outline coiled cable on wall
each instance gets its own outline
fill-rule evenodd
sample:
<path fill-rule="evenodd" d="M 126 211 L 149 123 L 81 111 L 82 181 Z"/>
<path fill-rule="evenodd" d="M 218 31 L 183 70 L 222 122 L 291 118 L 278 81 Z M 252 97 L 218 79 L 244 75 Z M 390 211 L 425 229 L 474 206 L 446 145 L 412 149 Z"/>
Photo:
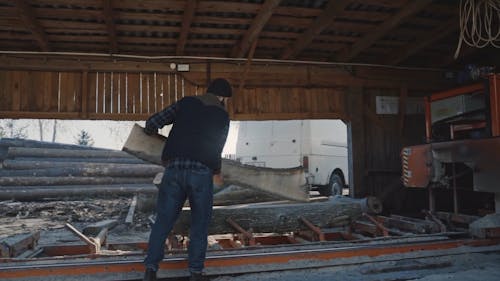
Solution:
<path fill-rule="evenodd" d="M 496 48 L 500 48 L 500 0 L 461 0 L 459 13 L 460 17 L 460 36 L 458 45 L 454 57 L 456 60 L 463 42 L 472 47 L 483 48 L 490 44 Z"/>

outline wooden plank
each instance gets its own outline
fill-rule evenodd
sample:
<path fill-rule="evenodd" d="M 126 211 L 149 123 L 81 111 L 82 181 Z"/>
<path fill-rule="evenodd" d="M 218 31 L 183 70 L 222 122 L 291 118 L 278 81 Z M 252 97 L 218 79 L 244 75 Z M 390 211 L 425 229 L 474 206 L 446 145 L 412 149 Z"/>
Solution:
<path fill-rule="evenodd" d="M 23 84 L 22 77 L 22 72 L 20 71 L 14 71 L 10 73 L 9 84 L 9 90 L 11 97 L 12 102 L 11 105 L 10 110 L 16 111 L 20 111 L 21 110 L 21 106 L 22 84 Z"/>
<path fill-rule="evenodd" d="M 89 94 L 88 101 L 88 110 L 87 112 L 88 114 L 97 112 L 97 87 L 98 73 L 96 72 L 89 72 L 88 77 L 88 96 Z"/>
<path fill-rule="evenodd" d="M 139 111 L 138 105 L 140 104 L 139 101 L 139 94 L 140 90 L 139 75 L 138 73 L 128 73 L 127 78 L 128 76 L 128 82 L 127 86 L 128 90 L 128 108 L 127 112 L 130 113 L 138 113 Z"/>
<path fill-rule="evenodd" d="M 81 73 L 81 94 L 80 105 L 78 109 L 77 109 L 81 114 L 82 118 L 84 119 L 88 118 L 88 105 L 89 99 L 88 78 L 88 73 L 89 72 L 85 71 Z"/>
<path fill-rule="evenodd" d="M 0 71 L 0 100 L 2 101 L 0 104 L 0 111 L 4 111 L 9 110 L 11 109 L 9 105 L 11 104 L 11 95 L 7 94 L 10 92 L 8 90 L 9 72 L 5 71 Z"/>
<path fill-rule="evenodd" d="M 125 223 L 130 224 L 133 222 L 133 219 L 135 211 L 137 204 L 137 195 L 135 195 L 132 200 L 126 217 L 125 222 Z"/>
<path fill-rule="evenodd" d="M 142 113 L 149 114 L 150 102 L 151 97 L 150 96 L 150 89 L 149 84 L 150 78 L 149 73 L 141 73 L 141 82 L 140 103 L 140 113 Z"/>
<path fill-rule="evenodd" d="M 104 98 L 103 102 L 104 102 L 103 106 L 105 114 L 106 113 L 111 113 L 112 103 L 112 84 L 113 86 L 112 80 L 113 72 L 108 72 L 104 73 L 105 77 L 104 84 L 105 82 L 104 89 Z"/>
<path fill-rule="evenodd" d="M 103 72 L 97 72 L 96 75 L 96 88 L 95 93 L 96 108 L 95 112 L 98 113 L 103 113 L 104 111 L 103 103 L 104 87 L 105 73 Z"/>
<path fill-rule="evenodd" d="M 111 89 L 110 108 L 110 113 L 118 113 L 118 109 L 120 104 L 119 97 L 119 85 L 120 81 L 119 80 L 120 76 L 119 73 L 111 72 L 112 75 L 110 80 L 111 84 Z"/>
<path fill-rule="evenodd" d="M 125 111 L 125 91 L 126 87 L 125 80 L 125 73 L 117 72 L 119 73 L 115 73 L 116 87 L 116 105 L 115 112 L 117 113 L 121 113 Z"/>

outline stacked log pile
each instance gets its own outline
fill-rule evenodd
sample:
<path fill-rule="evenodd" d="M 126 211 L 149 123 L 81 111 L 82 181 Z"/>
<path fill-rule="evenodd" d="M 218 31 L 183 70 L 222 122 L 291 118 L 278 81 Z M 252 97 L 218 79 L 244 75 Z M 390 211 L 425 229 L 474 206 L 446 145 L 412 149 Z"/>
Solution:
<path fill-rule="evenodd" d="M 156 191 L 156 187 L 152 184 L 154 176 L 163 170 L 162 166 L 148 163 L 122 151 L 94 148 L 83 146 L 14 139 L 0 139 L 0 200 L 36 200 L 46 197 L 50 198 L 112 194 L 121 195 L 139 192 L 144 193 L 152 193 Z"/>

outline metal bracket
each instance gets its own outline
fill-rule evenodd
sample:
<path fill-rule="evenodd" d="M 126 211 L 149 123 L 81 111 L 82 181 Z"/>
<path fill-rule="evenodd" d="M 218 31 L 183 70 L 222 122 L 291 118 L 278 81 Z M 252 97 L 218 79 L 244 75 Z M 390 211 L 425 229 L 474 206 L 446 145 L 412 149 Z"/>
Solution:
<path fill-rule="evenodd" d="M 363 213 L 363 216 L 367 217 L 377 228 L 379 230 L 381 230 L 384 237 L 388 237 L 389 235 L 389 230 L 381 223 L 375 218 L 374 217 L 369 215 L 365 213 Z"/>
<path fill-rule="evenodd" d="M 325 236 L 322 230 L 318 227 L 314 225 L 304 217 L 299 217 L 299 220 L 303 223 L 312 231 L 317 235 L 319 241 L 326 241 Z"/>
<path fill-rule="evenodd" d="M 231 218 L 227 218 L 226 221 L 229 224 L 236 230 L 241 234 L 244 239 L 245 245 L 252 246 L 256 245 L 255 239 L 251 231 L 247 231 L 233 220 Z"/>

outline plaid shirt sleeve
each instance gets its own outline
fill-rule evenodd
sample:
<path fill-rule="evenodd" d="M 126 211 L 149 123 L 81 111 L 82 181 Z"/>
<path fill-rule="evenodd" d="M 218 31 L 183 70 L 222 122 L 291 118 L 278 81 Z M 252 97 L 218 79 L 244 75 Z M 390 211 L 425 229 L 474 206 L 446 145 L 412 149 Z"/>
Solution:
<path fill-rule="evenodd" d="M 177 103 L 173 103 L 173 104 L 167 107 L 161 111 L 154 114 L 147 119 L 146 124 L 144 130 L 147 134 L 152 134 L 157 133 L 158 129 L 162 128 L 166 125 L 172 124 L 175 120 L 178 109 L 178 105 Z"/>

